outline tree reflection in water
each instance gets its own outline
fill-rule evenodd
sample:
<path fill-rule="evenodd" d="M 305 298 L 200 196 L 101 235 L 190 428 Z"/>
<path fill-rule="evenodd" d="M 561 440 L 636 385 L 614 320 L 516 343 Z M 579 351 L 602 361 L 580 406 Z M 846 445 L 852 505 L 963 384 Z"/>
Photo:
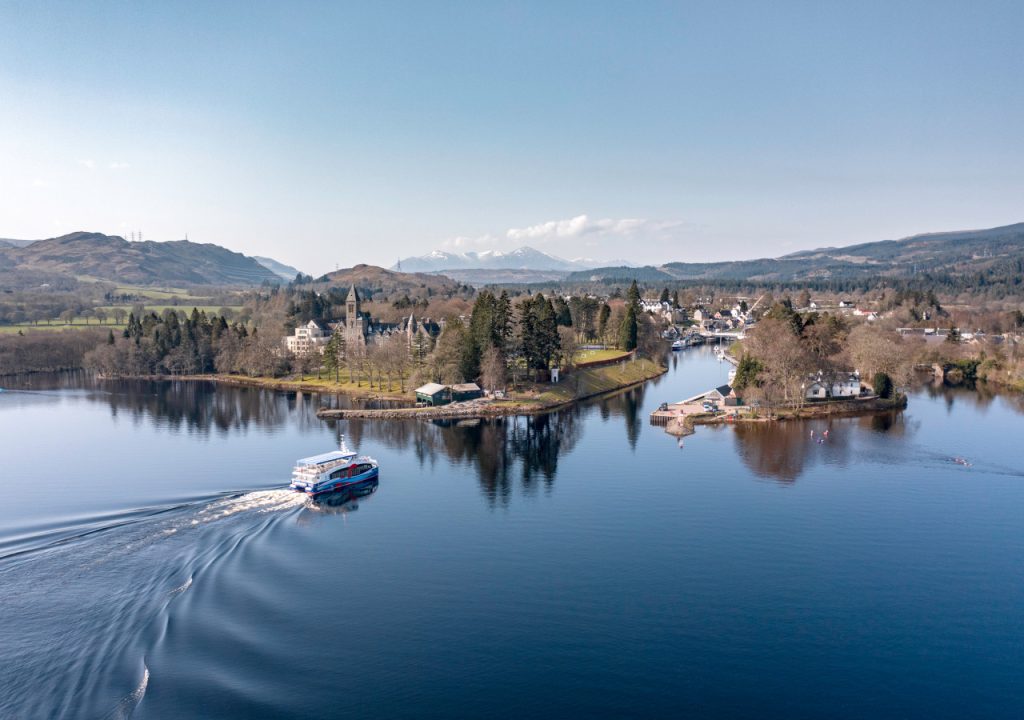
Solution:
<path fill-rule="evenodd" d="M 940 382 L 926 384 L 923 388 L 929 397 L 942 399 L 947 407 L 947 411 L 951 412 L 955 403 L 965 403 L 980 410 L 985 410 L 1000 400 L 1013 410 L 1019 413 L 1024 413 L 1024 394 L 1011 391 L 1004 391 L 985 383 L 977 383 L 968 387 L 952 387 Z"/>
<path fill-rule="evenodd" d="M 539 488 L 551 489 L 556 477 L 559 459 L 572 451 L 581 438 L 587 417 L 597 412 L 602 419 L 623 417 L 628 441 L 634 448 L 644 421 L 641 414 L 645 389 L 640 387 L 612 396 L 541 415 L 464 420 L 449 419 L 426 422 L 352 419 L 344 421 L 341 429 L 358 447 L 364 439 L 370 442 L 411 449 L 421 465 L 432 464 L 442 456 L 454 462 L 475 466 L 484 495 L 492 505 L 507 505 L 516 482 L 526 494 L 534 493 Z"/>
<path fill-rule="evenodd" d="M 90 387 L 102 392 L 114 416 L 125 413 L 137 423 L 154 418 L 173 431 L 184 430 L 191 434 L 207 435 L 215 429 L 223 434 L 235 430 L 245 430 L 251 427 L 272 428 L 291 423 L 302 429 L 322 428 L 322 422 L 315 413 L 322 406 L 343 407 L 352 405 L 348 399 L 308 392 L 282 392 L 249 387 L 236 387 L 205 381 L 172 381 L 117 380 L 93 382 Z"/>
<path fill-rule="evenodd" d="M 355 419 L 344 421 L 343 430 L 357 447 L 363 440 L 411 449 L 421 465 L 432 464 L 442 456 L 453 462 L 475 466 L 480 484 L 485 495 L 492 504 L 508 504 L 516 478 L 526 493 L 535 492 L 538 487 L 550 488 L 556 476 L 559 457 L 571 451 L 582 435 L 581 408 L 576 407 L 537 416 L 491 418 L 474 420 L 394 421 L 378 421 Z"/>
<path fill-rule="evenodd" d="M 881 433 L 903 436 L 910 430 L 902 412 L 888 412 L 857 417 L 796 421 L 783 421 L 737 424 L 734 428 L 736 450 L 743 462 L 757 476 L 786 484 L 794 482 L 808 470 L 820 464 L 845 466 L 855 460 L 855 450 L 852 446 L 853 430 L 858 427 Z"/>
<path fill-rule="evenodd" d="M 216 430 L 223 434 L 235 430 L 244 430 L 250 427 L 276 427 L 284 423 L 289 414 L 302 405 L 302 398 L 281 393 L 273 393 L 253 388 L 217 387 L 212 383 L 199 381 L 168 381 L 154 382 L 127 380 L 106 384 L 113 391 L 106 397 L 113 416 L 127 414 L 137 425 L 149 418 L 157 419 L 173 431 L 184 430 L 191 434 L 207 435 Z M 300 412 L 296 419 L 301 423 L 308 423 L 310 419 Z"/>

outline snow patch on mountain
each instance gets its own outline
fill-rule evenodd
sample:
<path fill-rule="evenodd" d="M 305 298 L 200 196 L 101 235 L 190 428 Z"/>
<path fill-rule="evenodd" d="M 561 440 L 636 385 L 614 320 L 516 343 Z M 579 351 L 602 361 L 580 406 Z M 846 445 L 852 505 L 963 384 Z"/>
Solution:
<path fill-rule="evenodd" d="M 493 269 L 560 271 L 567 272 L 591 268 L 603 263 L 569 261 L 528 246 L 524 246 L 511 251 L 487 250 L 478 252 L 470 251 L 462 253 L 434 250 L 425 255 L 403 259 L 392 268 L 408 272 L 435 272 L 460 269 Z"/>

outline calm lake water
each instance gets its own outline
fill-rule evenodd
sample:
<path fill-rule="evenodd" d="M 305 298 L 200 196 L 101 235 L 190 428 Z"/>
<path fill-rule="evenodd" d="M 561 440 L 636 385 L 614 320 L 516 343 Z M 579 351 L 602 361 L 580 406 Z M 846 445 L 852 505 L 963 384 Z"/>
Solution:
<path fill-rule="evenodd" d="M 725 382 L 727 367 L 699 348 L 675 355 L 669 375 L 636 390 L 553 415 L 446 426 L 428 422 L 321 422 L 313 416 L 322 398 L 191 383 L 93 383 L 84 378 L 38 379 L 0 393 L 2 453 L 0 520 L 0 717 L 6 718 L 357 718 L 548 717 L 1021 718 L 1024 693 L 1024 406 L 1019 398 L 920 390 L 901 415 L 698 430 L 683 446 L 646 420 L 655 407 Z M 382 465 L 377 492 L 319 508 L 284 490 L 294 459 L 334 448 L 338 431 Z M 809 438 L 828 427 L 827 443 Z"/>

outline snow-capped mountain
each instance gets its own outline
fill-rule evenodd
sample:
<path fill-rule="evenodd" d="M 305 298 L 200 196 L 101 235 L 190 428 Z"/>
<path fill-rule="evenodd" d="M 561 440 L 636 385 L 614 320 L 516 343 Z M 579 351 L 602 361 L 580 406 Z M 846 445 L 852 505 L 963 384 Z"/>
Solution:
<path fill-rule="evenodd" d="M 565 260 L 530 247 L 525 246 L 509 252 L 495 250 L 460 253 L 437 250 L 425 255 L 403 259 L 392 268 L 408 272 L 435 272 L 460 269 L 501 269 L 557 271 L 567 272 L 589 268 L 593 265 L 575 261 Z"/>

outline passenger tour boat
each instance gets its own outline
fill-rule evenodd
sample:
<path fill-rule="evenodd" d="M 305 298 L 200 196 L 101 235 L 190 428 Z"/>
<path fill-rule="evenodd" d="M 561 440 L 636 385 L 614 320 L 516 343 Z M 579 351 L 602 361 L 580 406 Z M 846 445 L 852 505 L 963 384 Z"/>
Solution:
<path fill-rule="evenodd" d="M 349 488 L 378 478 L 379 468 L 377 461 L 371 457 L 358 455 L 347 447 L 343 435 L 338 450 L 297 460 L 293 472 L 290 486 L 292 490 L 314 496 Z"/>

